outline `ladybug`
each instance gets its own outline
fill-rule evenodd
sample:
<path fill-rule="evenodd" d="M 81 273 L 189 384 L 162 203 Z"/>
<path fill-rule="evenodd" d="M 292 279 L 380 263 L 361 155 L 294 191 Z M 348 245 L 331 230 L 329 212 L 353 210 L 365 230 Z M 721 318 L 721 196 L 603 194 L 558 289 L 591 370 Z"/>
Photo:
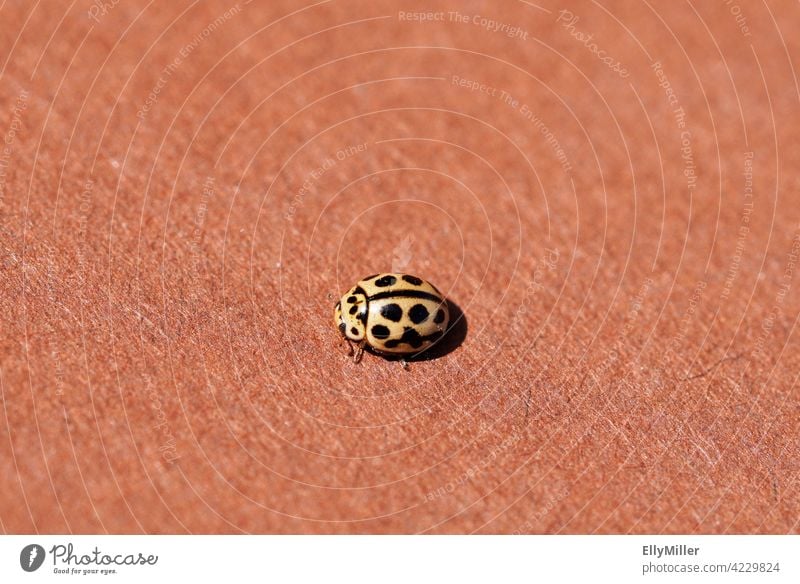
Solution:
<path fill-rule="evenodd" d="M 376 353 L 386 355 L 407 355 L 420 353 L 442 337 L 449 323 L 449 314 L 446 300 L 440 291 L 429 282 L 413 275 L 396 273 L 385 273 L 369 276 L 361 280 L 347 292 L 334 307 L 334 322 L 348 343 L 357 343 L 357 349 L 353 354 L 355 363 L 359 362 L 366 346 Z"/>

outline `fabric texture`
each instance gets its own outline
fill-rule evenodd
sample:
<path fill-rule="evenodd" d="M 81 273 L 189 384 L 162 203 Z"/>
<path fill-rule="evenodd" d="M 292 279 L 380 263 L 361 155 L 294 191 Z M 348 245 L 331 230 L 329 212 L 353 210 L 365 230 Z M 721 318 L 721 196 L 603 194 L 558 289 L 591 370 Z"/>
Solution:
<path fill-rule="evenodd" d="M 800 517 L 798 407 L 800 248 L 800 87 L 797 76 L 800 11 L 796 3 L 464 2 L 329 1 L 80 2 L 10 2 L 0 7 L 0 132 L 3 136 L 0 164 L 0 392 L 0 525 L 5 533 L 797 533 Z M 333 323 L 333 304 L 360 277 L 389 271 L 415 274 L 437 285 L 463 316 L 457 336 L 435 358 L 402 364 L 369 354 L 355 365 Z"/>

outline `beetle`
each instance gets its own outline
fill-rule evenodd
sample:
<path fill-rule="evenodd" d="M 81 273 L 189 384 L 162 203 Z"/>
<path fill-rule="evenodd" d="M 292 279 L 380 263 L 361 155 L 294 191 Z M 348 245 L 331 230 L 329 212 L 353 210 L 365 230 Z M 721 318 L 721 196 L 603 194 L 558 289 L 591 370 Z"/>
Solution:
<path fill-rule="evenodd" d="M 350 344 L 355 343 L 358 348 L 353 352 L 354 362 L 359 363 L 366 346 L 380 355 L 408 355 L 420 353 L 432 345 L 444 335 L 450 319 L 447 303 L 442 293 L 430 282 L 413 275 L 397 273 L 383 273 L 369 276 L 359 281 L 341 297 L 334 307 L 334 321 L 341 334 Z"/>

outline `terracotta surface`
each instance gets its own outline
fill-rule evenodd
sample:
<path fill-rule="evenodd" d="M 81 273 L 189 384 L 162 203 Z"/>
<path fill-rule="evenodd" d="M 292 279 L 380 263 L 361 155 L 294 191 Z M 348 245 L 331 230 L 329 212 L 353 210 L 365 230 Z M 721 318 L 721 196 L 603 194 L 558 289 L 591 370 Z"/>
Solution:
<path fill-rule="evenodd" d="M 79 2 L 5 2 L 0 10 L 0 185 L 1 307 L 0 524 L 5 532 L 610 533 L 797 533 L 800 493 L 798 381 L 800 290 L 800 86 L 798 82 L 800 10 L 795 2 L 633 3 L 329 1 L 303 6 L 296 2 Z M 466 315 L 464 337 L 437 358 L 403 367 L 370 354 L 354 366 L 331 321 L 333 301 L 361 276 L 394 269 L 433 280 Z M 427 7 L 441 20 L 407 21 L 406 14 Z"/>

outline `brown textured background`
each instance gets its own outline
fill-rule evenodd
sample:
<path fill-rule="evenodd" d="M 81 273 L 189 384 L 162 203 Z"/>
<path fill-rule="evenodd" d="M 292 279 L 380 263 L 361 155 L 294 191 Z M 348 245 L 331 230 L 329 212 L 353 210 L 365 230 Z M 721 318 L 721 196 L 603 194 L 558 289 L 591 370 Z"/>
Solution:
<path fill-rule="evenodd" d="M 80 2 L 5 2 L 0 9 L 0 187 L 1 305 L 0 525 L 5 532 L 296 532 L 797 533 L 800 515 L 798 349 L 800 214 L 798 3 L 504 2 L 331 1 L 305 5 L 297 2 Z M 400 366 L 368 354 L 359 366 L 349 361 L 330 321 L 333 300 L 361 276 L 395 267 L 430 279 L 464 310 L 468 328 L 464 342 L 439 359 Z M 423 9 L 442 11 L 445 21 L 408 22 L 398 14 Z M 522 29 L 515 39 L 482 24 L 481 16 Z M 484 92 L 454 84 L 454 76 L 487 85 Z M 449 10 L 467 15 L 467 22 L 449 21 Z"/>

